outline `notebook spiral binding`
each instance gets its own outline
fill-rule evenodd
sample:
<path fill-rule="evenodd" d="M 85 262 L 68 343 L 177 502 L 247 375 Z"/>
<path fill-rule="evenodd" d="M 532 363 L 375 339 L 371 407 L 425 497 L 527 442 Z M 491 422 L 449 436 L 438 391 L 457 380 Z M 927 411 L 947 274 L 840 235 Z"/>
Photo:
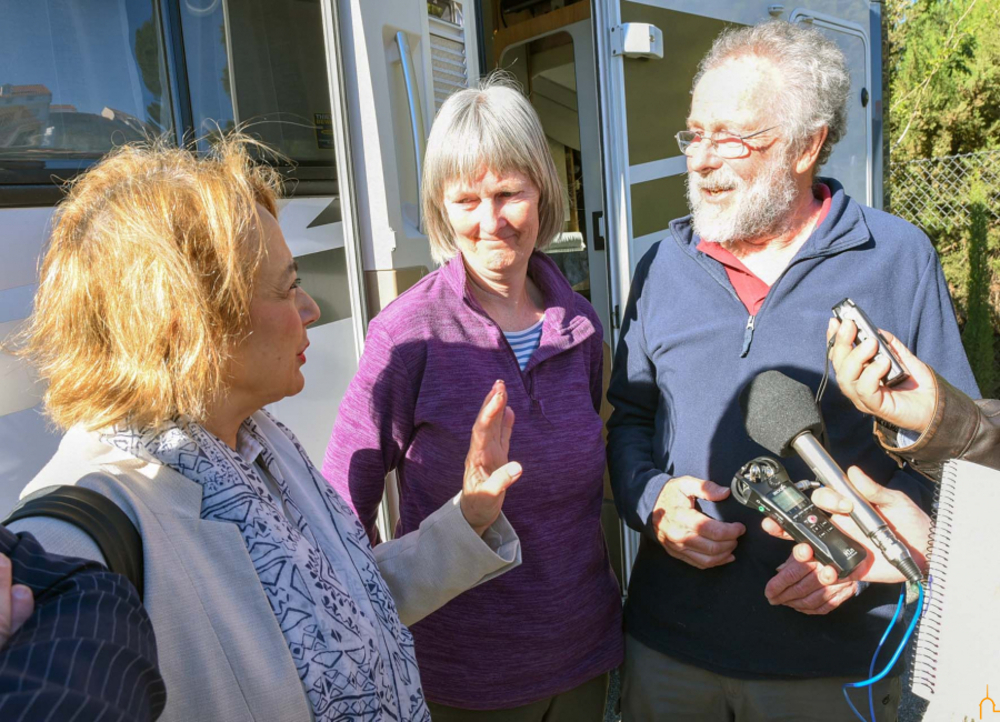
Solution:
<path fill-rule="evenodd" d="M 913 687 L 923 686 L 933 693 L 936 687 L 938 656 L 946 595 L 949 560 L 951 549 L 951 533 L 956 500 L 956 492 L 950 475 L 946 472 L 940 484 L 935 487 L 934 510 L 928 545 L 928 581 L 923 613 L 918 628 L 912 666 Z"/>

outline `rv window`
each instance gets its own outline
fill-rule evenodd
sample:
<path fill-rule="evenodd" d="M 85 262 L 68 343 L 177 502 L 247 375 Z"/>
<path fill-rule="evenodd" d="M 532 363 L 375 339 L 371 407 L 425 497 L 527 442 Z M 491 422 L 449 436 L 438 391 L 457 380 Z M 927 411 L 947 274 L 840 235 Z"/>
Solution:
<path fill-rule="evenodd" d="M 463 19 L 463 10 L 462 5 L 454 0 L 428 0 L 427 5 L 428 15 L 453 24 L 460 27 L 464 26 Z"/>
<path fill-rule="evenodd" d="M 119 144 L 172 132 L 171 111 L 160 24 L 153 0 L 35 0 L 31 2 L 2 2 L 4 19 L 0 24 L 0 184 L 50 184 L 53 177 L 68 177 Z"/>
<path fill-rule="evenodd" d="M 294 162 L 293 176 L 300 180 L 334 180 L 335 164 L 325 46 L 319 0 L 248 0 L 238 3 L 226 3 L 215 0 L 183 0 L 182 25 L 196 135 L 208 144 L 214 134 L 239 126 Z"/>
<path fill-rule="evenodd" d="M 235 126 L 228 59 L 225 22 L 221 0 L 185 0 L 180 3 L 182 33 L 193 122 L 193 133 L 200 149 L 207 150 L 211 141 L 218 133 L 231 130 Z"/>

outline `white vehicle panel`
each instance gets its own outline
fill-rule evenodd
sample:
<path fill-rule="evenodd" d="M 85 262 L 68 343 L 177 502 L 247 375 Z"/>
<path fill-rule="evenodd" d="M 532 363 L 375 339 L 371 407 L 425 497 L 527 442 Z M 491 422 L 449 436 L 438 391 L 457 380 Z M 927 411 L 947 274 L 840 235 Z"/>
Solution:
<path fill-rule="evenodd" d="M 298 256 L 336 249 L 344 247 L 343 226 L 339 219 L 338 199 L 326 197 L 308 197 L 279 200 L 279 221 L 286 241 L 293 255 Z M 323 222 L 325 214 L 334 214 L 338 220 Z"/>
<path fill-rule="evenodd" d="M 26 285 L 35 281 L 39 254 L 44 241 L 48 237 L 49 223 L 52 213 L 52 208 L 9 208 L 0 210 L 0 258 L 4 259 L 0 265 L 0 291 Z M 0 314 L 4 307 L 0 304 Z"/>
<path fill-rule="evenodd" d="M 0 417 L 0 515 L 5 515 L 14 506 L 22 489 L 55 453 L 62 436 L 51 424 L 39 405 L 15 413 Z"/>
<path fill-rule="evenodd" d="M 308 334 L 310 345 L 306 352 L 307 363 L 301 368 L 305 379 L 305 390 L 296 396 L 287 398 L 268 407 L 271 413 L 294 432 L 317 468 L 321 467 L 323 459 L 340 403 L 357 368 L 357 358 L 354 345 L 352 323 L 349 318 L 310 329 Z"/>

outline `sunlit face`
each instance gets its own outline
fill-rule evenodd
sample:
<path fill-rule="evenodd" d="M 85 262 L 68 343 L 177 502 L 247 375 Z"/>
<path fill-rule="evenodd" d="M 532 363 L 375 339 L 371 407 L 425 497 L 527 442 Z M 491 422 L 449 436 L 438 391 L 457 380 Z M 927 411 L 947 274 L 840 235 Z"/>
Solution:
<path fill-rule="evenodd" d="M 779 139 L 781 126 L 746 141 L 748 151 L 742 158 L 721 159 L 708 142 L 702 142 L 693 155 L 687 157 L 688 177 L 688 197 L 696 233 L 703 239 L 714 242 L 751 241 L 761 236 L 780 231 L 789 220 L 796 193 L 793 171 L 793 159 Z M 780 116 L 770 105 L 775 96 L 773 89 L 782 80 L 770 61 L 748 56 L 727 63 L 702 75 L 694 90 L 688 128 L 709 134 L 721 131 L 744 136 L 778 124 Z"/>
<path fill-rule="evenodd" d="M 266 253 L 259 268 L 250 310 L 250 332 L 235 354 L 231 364 L 229 393 L 239 395 L 253 402 L 249 404 L 259 408 L 300 392 L 305 384 L 301 368 L 306 362 L 305 351 L 309 344 L 306 327 L 320 317 L 319 309 L 314 300 L 300 286 L 296 264 L 275 218 L 264 207 L 258 206 L 260 221 L 259 231 L 263 237 Z"/>
<path fill-rule="evenodd" d="M 446 185 L 444 191 L 444 205 L 447 217 L 454 233 L 455 242 L 468 268 L 480 276 L 493 276 L 526 271 L 529 258 L 535 247 L 539 228 L 539 190 L 528 177 L 515 171 L 499 175 L 487 170 L 470 182 L 455 181 Z"/>

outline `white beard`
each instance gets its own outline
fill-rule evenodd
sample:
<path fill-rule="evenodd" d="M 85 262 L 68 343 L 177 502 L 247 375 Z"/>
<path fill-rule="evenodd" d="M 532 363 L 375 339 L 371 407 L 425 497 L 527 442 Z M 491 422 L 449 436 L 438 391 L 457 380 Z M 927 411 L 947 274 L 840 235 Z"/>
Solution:
<path fill-rule="evenodd" d="M 722 244 L 753 240 L 769 234 L 781 233 L 791 219 L 791 211 L 797 194 L 790 164 L 791 159 L 782 154 L 769 161 L 749 182 L 740 177 L 725 164 L 705 175 L 689 171 L 687 178 L 687 192 L 695 232 L 703 240 Z M 724 203 L 718 204 L 705 201 L 700 192 L 701 189 L 717 190 L 733 189 L 732 196 Z"/>

